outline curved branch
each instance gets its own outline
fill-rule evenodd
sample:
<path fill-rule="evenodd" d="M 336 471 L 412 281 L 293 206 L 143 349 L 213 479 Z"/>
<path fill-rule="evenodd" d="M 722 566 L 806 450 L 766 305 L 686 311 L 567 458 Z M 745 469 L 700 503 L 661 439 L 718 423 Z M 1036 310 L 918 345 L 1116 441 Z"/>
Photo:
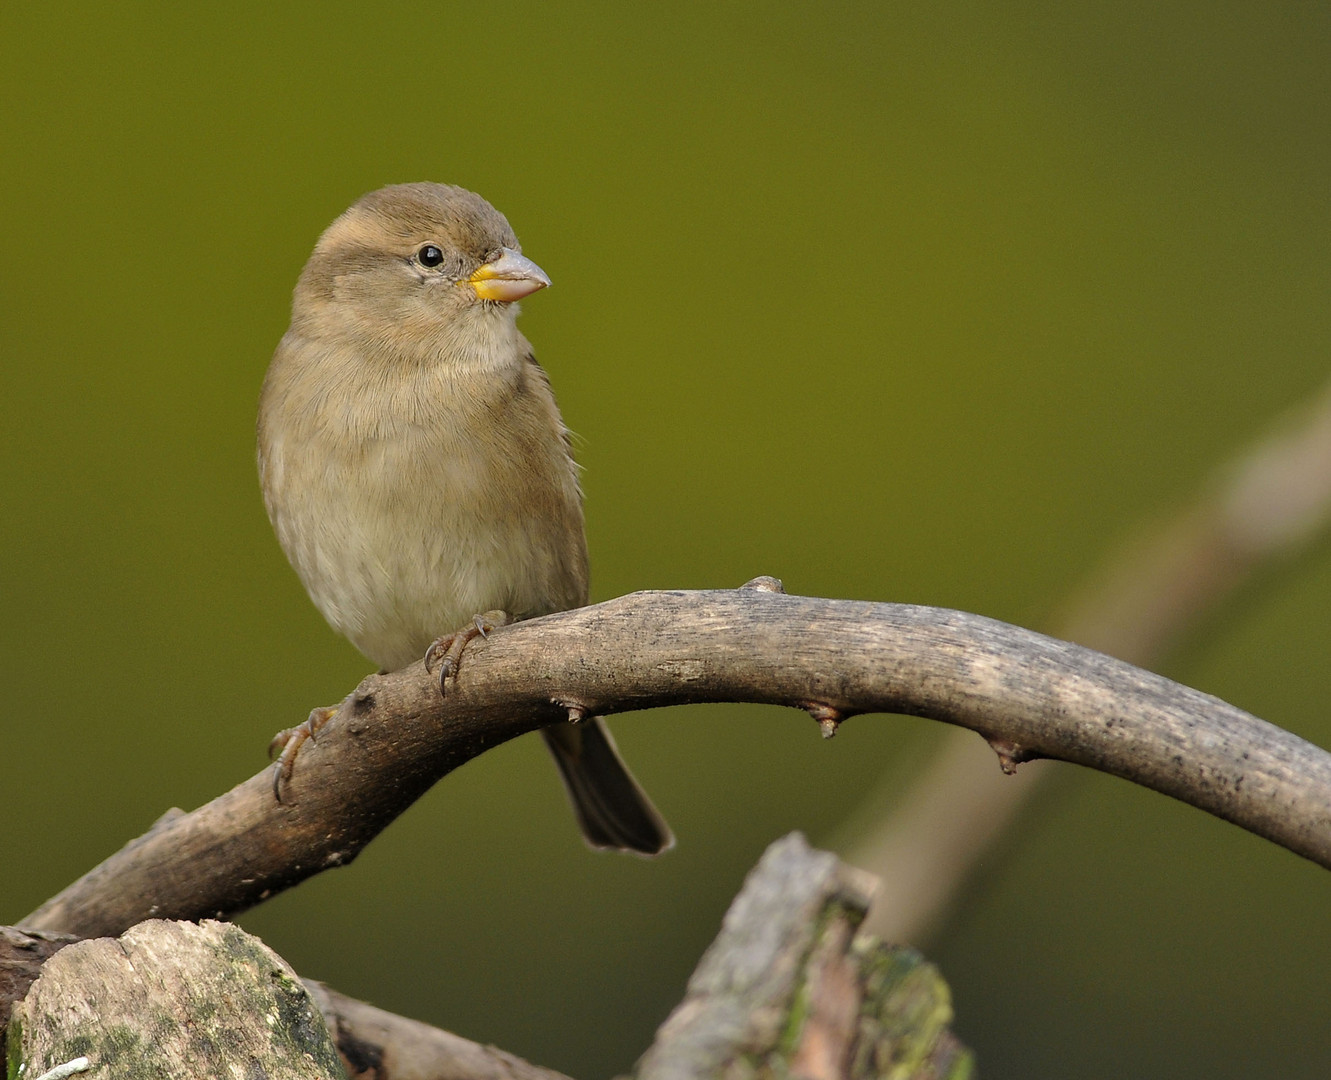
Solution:
<path fill-rule="evenodd" d="M 1156 668 L 1183 642 L 1198 631 L 1234 593 L 1325 539 L 1331 528 L 1331 382 L 1310 399 L 1277 420 L 1259 439 L 1210 475 L 1187 505 L 1113 552 L 1054 621 L 1053 633 L 1138 665 Z M 1052 771 L 1041 768 L 1025 770 L 1015 783 L 996 778 L 984 749 L 958 730 L 941 743 L 934 758 L 895 799 L 892 811 L 866 826 L 867 813 L 856 814 L 841 853 L 849 863 L 870 870 L 884 882 L 866 921 L 866 929 L 890 941 L 918 941 L 939 925 L 966 877 L 999 839 Z"/>
<path fill-rule="evenodd" d="M 1211 812 L 1331 868 L 1331 754 L 1221 701 L 1099 653 L 977 615 L 928 607 L 800 597 L 774 592 L 772 578 L 735 591 L 645 592 L 503 628 L 470 646 L 460 675 L 445 700 L 421 665 L 364 680 L 301 758 L 281 804 L 275 802 L 266 770 L 190 814 L 168 817 L 25 919 L 25 926 L 94 936 L 116 934 L 145 917 L 195 918 L 233 914 L 326 868 L 347 863 L 398 814 L 448 771 L 500 742 L 572 715 L 600 715 L 681 703 L 733 701 L 794 705 L 808 709 L 828 734 L 844 716 L 887 711 L 929 717 L 977 730 L 995 747 L 1005 770 L 1036 757 L 1058 758 L 1118 775 Z"/>

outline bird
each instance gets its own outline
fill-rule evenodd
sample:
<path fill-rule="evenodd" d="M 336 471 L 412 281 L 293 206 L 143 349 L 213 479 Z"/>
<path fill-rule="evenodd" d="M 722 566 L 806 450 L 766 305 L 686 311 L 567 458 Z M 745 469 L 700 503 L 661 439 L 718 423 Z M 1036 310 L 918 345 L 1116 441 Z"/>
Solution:
<path fill-rule="evenodd" d="M 507 219 L 482 197 L 459 186 L 425 182 L 390 185 L 362 196 L 322 233 L 294 288 L 290 324 L 275 351 L 261 389 L 257 430 L 258 467 L 264 502 L 278 540 L 312 600 L 329 624 L 385 672 L 423 658 L 440 664 L 440 691 L 456 673 L 467 642 L 497 625 L 586 605 L 589 575 L 579 469 L 547 375 L 516 323 L 519 300 L 549 285 L 547 274 L 524 254 Z M 657 855 L 674 845 L 669 827 L 625 766 L 603 720 L 592 717 L 543 729 L 588 846 Z M 278 798 L 300 744 L 334 713 L 326 708 L 273 741 L 282 750 L 273 781 Z"/>

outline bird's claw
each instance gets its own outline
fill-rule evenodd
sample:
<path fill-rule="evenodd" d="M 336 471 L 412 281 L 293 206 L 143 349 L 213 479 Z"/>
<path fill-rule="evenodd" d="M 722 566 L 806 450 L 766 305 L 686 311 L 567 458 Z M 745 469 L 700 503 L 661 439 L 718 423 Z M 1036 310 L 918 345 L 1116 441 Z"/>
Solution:
<path fill-rule="evenodd" d="M 446 695 L 448 682 L 456 678 L 463 652 L 469 643 L 477 637 L 488 639 L 492 630 L 507 624 L 509 617 L 504 611 L 491 611 L 473 616 L 472 624 L 451 634 L 438 638 L 427 648 L 424 658 L 424 666 L 427 673 L 431 673 L 437 662 L 440 693 Z"/>
<path fill-rule="evenodd" d="M 275 801 L 282 803 L 281 788 L 291 777 L 299 749 L 307 740 L 314 741 L 317 733 L 337 711 L 338 706 L 314 708 L 304 723 L 277 733 L 270 742 L 268 749 L 270 759 L 277 755 L 274 765 L 273 790 Z"/>

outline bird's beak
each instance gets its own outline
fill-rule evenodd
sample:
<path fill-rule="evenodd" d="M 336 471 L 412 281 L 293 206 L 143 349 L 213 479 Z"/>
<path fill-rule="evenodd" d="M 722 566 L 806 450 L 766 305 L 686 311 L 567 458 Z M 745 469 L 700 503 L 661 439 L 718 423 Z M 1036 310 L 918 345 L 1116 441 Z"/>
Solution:
<path fill-rule="evenodd" d="M 498 258 L 480 267 L 466 279 L 481 299 L 502 302 L 516 301 L 550 285 L 550 279 L 534 262 L 517 252 L 505 247 Z"/>

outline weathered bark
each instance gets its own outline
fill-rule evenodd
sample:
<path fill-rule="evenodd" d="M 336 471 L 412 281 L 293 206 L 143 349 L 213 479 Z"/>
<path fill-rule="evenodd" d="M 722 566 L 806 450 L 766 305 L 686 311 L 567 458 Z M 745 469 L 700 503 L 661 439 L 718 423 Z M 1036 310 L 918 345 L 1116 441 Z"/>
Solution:
<path fill-rule="evenodd" d="M 176 1080 L 211 1080 L 226 1076 L 265 1077 L 269 1080 L 333 1080 L 345 1075 L 321 1015 L 294 972 L 259 941 L 231 924 L 209 922 L 201 925 L 155 920 L 135 926 L 118 939 L 102 938 L 69 944 L 49 959 L 21 1003 L 15 1004 L 8 1027 L 9 1075 L 36 1076 L 76 1058 L 87 1058 L 100 1075 L 129 1079 L 169 1076 Z"/>
<path fill-rule="evenodd" d="M 305 979 L 305 984 L 322 1013 L 335 1041 L 350 1080 L 569 1080 L 563 1074 L 535 1065 L 498 1048 L 479 1044 L 424 1023 L 390 1013 L 346 996 L 321 983 Z"/>
<path fill-rule="evenodd" d="M 884 1076 L 959 1080 L 973 1073 L 973 1059 L 949 1031 L 952 1014 L 949 990 L 935 969 L 908 947 L 888 947 L 855 933 L 865 914 L 875 882 L 867 875 L 840 864 L 832 854 L 810 849 L 798 833 L 771 844 L 725 916 L 722 929 L 690 979 L 684 1001 L 670 1015 L 635 1071 L 636 1080 L 696 1080 L 703 1077 L 747 1078 L 792 1076 L 812 1080 L 868 1080 Z"/>
<path fill-rule="evenodd" d="M 445 699 L 422 665 L 366 678 L 301 756 L 280 804 L 273 797 L 271 774 L 263 772 L 190 814 L 172 814 L 23 920 L 23 926 L 91 935 L 115 934 L 148 917 L 199 918 L 232 915 L 324 869 L 346 864 L 397 815 L 448 771 L 500 742 L 572 715 L 602 715 L 655 706 L 708 701 L 764 702 L 805 707 L 829 735 L 844 717 L 863 712 L 897 712 L 930 717 L 976 730 L 991 742 L 1005 770 L 1036 757 L 1058 758 L 1116 774 L 1201 808 L 1331 868 L 1331 754 L 1217 699 L 1090 650 L 980 616 L 934 608 L 800 597 L 774 592 L 772 578 L 735 591 L 641 593 L 499 629 L 469 647 L 461 673 Z"/>
<path fill-rule="evenodd" d="M 0 927 L 0 1052 L 4 1047 L 4 1036 L 14 1003 L 22 999 L 48 959 L 60 950 L 78 940 L 74 935 L 42 932 L 25 932 L 13 927 Z"/>
<path fill-rule="evenodd" d="M 568 1080 L 563 1074 L 536 1066 L 497 1048 L 484 1046 L 423 1023 L 393 1014 L 346 996 L 314 980 L 302 982 L 332 1035 L 346 1073 L 353 1080 Z M 12 1006 L 24 999 L 48 960 L 58 951 L 81 940 L 70 935 L 28 934 L 8 926 L 0 929 L 0 1058 L 4 1057 Z M 212 937 L 225 939 L 242 932 L 223 923 L 204 923 L 205 935 L 195 935 L 188 924 L 158 922 L 141 923 L 133 932 L 137 941 L 150 932 L 170 944 L 174 934 L 194 943 L 188 951 L 173 959 L 178 966 L 188 960 L 203 969 L 189 979 L 206 987 L 216 958 L 196 944 Z M 40 1006 L 59 1016 L 69 1011 L 65 1001 L 91 992 L 86 980 L 54 968 Z M 126 954 L 124 947 L 110 939 L 95 939 L 99 956 L 106 948 Z M 35 1067 L 48 1059 L 30 1039 L 28 1059 Z M 261 944 L 251 938 L 253 954 L 263 956 Z M 89 969 L 87 964 L 72 966 L 75 974 Z M 107 1002 L 98 1001 L 99 1016 L 107 1010 Z M 23 1053 L 16 1047 L 15 1062 Z M 91 991 L 102 995 L 105 987 Z M 53 1048 L 55 1057 L 63 1051 Z"/>
<path fill-rule="evenodd" d="M 315 982 L 301 983 L 280 958 L 234 925 L 209 921 L 199 925 L 153 920 L 137 925 L 120 938 L 81 941 L 34 939 L 13 931 L 0 935 L 0 973 L 14 957 L 8 991 L 20 998 L 9 1021 L 9 1075 L 36 1077 L 53 1066 L 85 1056 L 98 1074 L 125 1077 L 169 1075 L 176 1080 L 221 1076 L 332 1077 L 345 1074 L 355 1080 L 568 1080 L 560 1074 L 344 996 Z M 856 933 L 876 883 L 793 834 L 772 845 L 748 879 L 689 984 L 686 998 L 661 1028 L 635 1071 L 639 1080 L 686 1080 L 786 1076 L 809 1080 L 960 1079 L 972 1073 L 972 1058 L 950 1032 L 950 993 L 936 971 L 909 948 L 889 948 Z"/>

